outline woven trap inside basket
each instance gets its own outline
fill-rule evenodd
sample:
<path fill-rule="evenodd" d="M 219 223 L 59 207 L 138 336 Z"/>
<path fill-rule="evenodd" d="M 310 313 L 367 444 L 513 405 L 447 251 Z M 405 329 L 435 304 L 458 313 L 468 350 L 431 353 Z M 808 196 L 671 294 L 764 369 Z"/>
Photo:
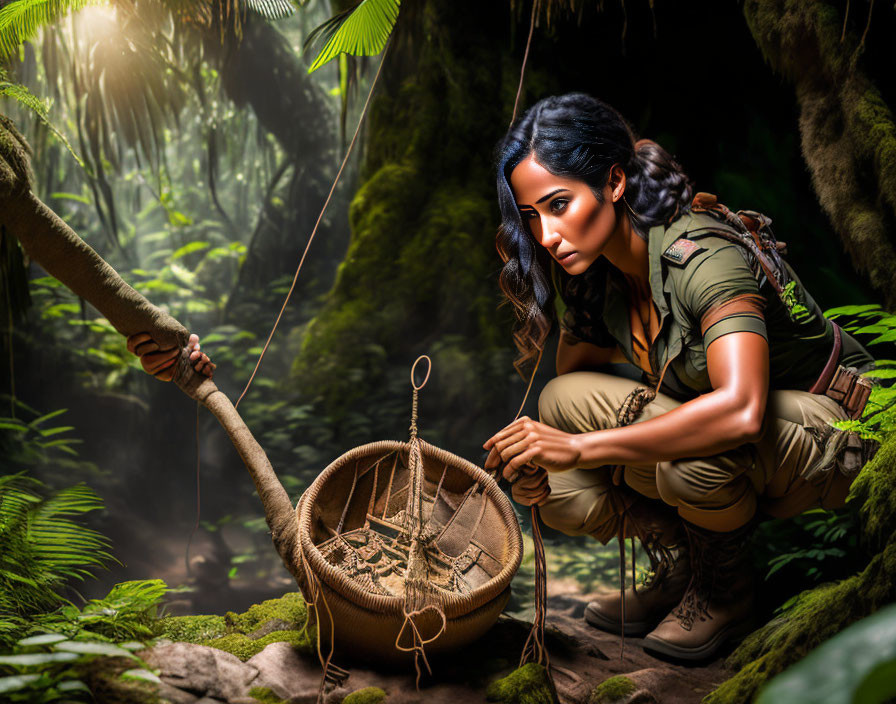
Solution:
<path fill-rule="evenodd" d="M 409 467 L 409 446 L 403 445 L 397 449 L 375 451 L 349 459 L 330 477 L 314 504 L 311 528 L 312 541 L 323 558 L 366 593 L 404 598 L 410 554 L 415 543 L 418 549 L 416 556 L 424 560 L 429 585 L 444 594 L 467 595 L 498 575 L 509 558 L 508 533 L 495 499 L 487 494 L 484 484 L 452 462 L 447 452 L 444 460 L 423 452 L 419 503 L 415 497 L 412 473 Z M 415 532 L 415 515 L 421 519 Z"/>

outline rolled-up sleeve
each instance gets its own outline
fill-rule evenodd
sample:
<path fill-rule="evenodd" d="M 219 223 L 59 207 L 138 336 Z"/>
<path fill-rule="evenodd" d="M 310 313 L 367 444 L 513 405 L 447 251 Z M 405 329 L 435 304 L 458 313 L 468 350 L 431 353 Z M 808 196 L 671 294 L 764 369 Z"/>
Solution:
<path fill-rule="evenodd" d="M 758 283 L 737 244 L 728 244 L 709 251 L 688 264 L 679 283 L 679 295 L 686 308 L 699 324 L 705 349 L 720 336 L 735 332 L 752 332 L 768 338 L 763 312 L 765 298 L 760 294 Z"/>

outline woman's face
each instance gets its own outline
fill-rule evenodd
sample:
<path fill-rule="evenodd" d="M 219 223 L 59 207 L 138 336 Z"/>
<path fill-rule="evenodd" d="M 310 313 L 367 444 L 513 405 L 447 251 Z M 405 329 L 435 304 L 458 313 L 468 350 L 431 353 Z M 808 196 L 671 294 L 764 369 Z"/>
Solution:
<path fill-rule="evenodd" d="M 514 168 L 510 175 L 510 181 L 523 221 L 527 223 L 535 240 L 569 273 L 573 275 L 583 273 L 603 253 L 616 229 L 617 218 L 614 206 L 614 189 L 609 183 L 603 188 L 604 203 L 599 202 L 589 186 L 584 181 L 552 174 L 536 161 L 531 153 Z"/>

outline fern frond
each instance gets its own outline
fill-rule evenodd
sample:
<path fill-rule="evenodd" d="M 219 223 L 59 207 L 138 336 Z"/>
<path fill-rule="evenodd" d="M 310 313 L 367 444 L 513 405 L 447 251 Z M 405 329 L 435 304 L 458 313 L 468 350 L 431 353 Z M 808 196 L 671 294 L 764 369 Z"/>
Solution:
<path fill-rule="evenodd" d="M 327 42 L 309 69 L 309 74 L 342 53 L 346 53 L 358 56 L 374 56 L 383 50 L 397 19 L 401 0 L 362 0 L 354 8 L 335 16 L 316 29 L 308 39 L 312 41 L 320 36 L 328 37 Z"/>
<path fill-rule="evenodd" d="M 88 487 L 78 484 L 41 497 L 44 485 L 36 479 L 19 474 L 0 477 L 0 542 L 3 546 L 0 556 L 0 620 L 13 619 L 66 602 L 57 592 L 67 579 L 82 579 L 90 574 L 89 569 L 100 566 L 112 558 L 108 551 L 109 542 L 104 536 L 79 524 L 75 519 L 103 507 L 101 499 Z"/>
<path fill-rule="evenodd" d="M 0 10 L 0 60 L 4 60 L 16 52 L 22 43 L 33 38 L 39 29 L 45 25 L 53 23 L 70 13 L 92 5 L 107 4 L 107 0 L 14 0 Z"/>
<path fill-rule="evenodd" d="M 255 13 L 268 20 L 275 20 L 284 18 L 290 16 L 295 13 L 295 8 L 290 0 L 244 0 L 246 7 Z"/>

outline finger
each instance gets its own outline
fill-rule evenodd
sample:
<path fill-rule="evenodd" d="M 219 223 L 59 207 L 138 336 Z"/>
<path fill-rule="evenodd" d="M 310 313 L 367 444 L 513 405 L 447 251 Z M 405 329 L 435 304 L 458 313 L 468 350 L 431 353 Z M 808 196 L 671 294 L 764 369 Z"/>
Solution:
<path fill-rule="evenodd" d="M 520 431 L 512 435 L 507 437 L 498 442 L 494 447 L 498 452 L 503 460 L 507 461 L 515 454 L 514 447 L 525 441 L 528 435 L 527 431 Z"/>
<path fill-rule="evenodd" d="M 492 448 L 489 453 L 483 466 L 486 469 L 497 467 L 500 463 L 500 455 L 496 449 Z"/>
<path fill-rule="evenodd" d="M 138 333 L 127 338 L 127 350 L 133 354 L 137 354 L 135 350 L 138 345 L 152 340 L 150 333 Z"/>
<path fill-rule="evenodd" d="M 173 378 L 176 371 L 176 367 L 173 360 L 172 363 L 167 367 L 153 374 L 153 376 L 161 381 L 170 382 Z"/>
<path fill-rule="evenodd" d="M 176 358 L 172 358 L 165 362 L 155 365 L 152 369 L 148 369 L 144 364 L 144 370 L 161 380 L 166 381 L 170 381 L 174 374 L 175 368 Z"/>
<path fill-rule="evenodd" d="M 199 349 L 199 336 L 193 332 L 189 337 L 187 345 L 189 348 L 194 349 L 192 348 Z"/>
<path fill-rule="evenodd" d="M 548 485 L 543 495 L 537 498 L 533 503 L 540 506 L 546 503 L 551 493 L 551 489 Z"/>
<path fill-rule="evenodd" d="M 213 375 L 216 368 L 216 365 L 210 362 L 204 368 L 203 372 L 207 377 L 212 378 Z"/>
<path fill-rule="evenodd" d="M 505 471 L 510 471 L 515 473 L 523 469 L 524 466 L 530 463 L 541 455 L 541 449 L 539 445 L 534 445 L 512 458 L 507 464 Z"/>
<path fill-rule="evenodd" d="M 144 369 L 149 373 L 154 374 L 158 371 L 171 365 L 178 357 L 180 353 L 178 349 L 172 349 L 148 354 L 141 357 L 141 363 Z"/>
<path fill-rule="evenodd" d="M 157 351 L 159 351 L 160 347 L 155 341 L 151 339 L 136 346 L 134 350 L 134 354 L 141 356 Z"/>
<path fill-rule="evenodd" d="M 488 439 L 483 446 L 484 449 L 490 449 L 498 442 L 509 436 L 519 432 L 519 426 L 523 423 L 530 420 L 526 415 L 516 420 Z"/>

